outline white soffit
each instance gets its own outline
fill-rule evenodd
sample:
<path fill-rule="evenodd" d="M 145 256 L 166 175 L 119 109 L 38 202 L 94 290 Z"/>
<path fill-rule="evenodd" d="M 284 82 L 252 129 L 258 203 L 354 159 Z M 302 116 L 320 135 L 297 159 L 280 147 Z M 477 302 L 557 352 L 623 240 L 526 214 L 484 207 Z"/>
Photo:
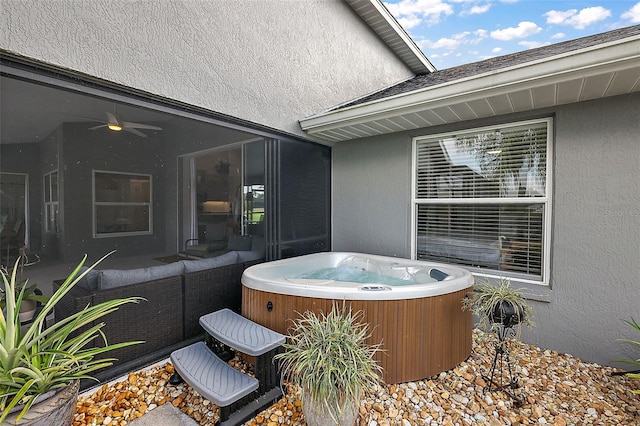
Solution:
<path fill-rule="evenodd" d="M 374 31 L 389 47 L 411 70 L 415 75 L 424 74 L 436 71 L 435 67 L 431 63 L 428 59 L 411 38 L 379 0 L 345 0 L 354 10 Z"/>
<path fill-rule="evenodd" d="M 630 93 L 640 91 L 640 35 L 597 45 L 518 65 L 495 70 L 356 105 L 325 112 L 300 120 L 301 127 L 310 135 L 323 140 L 333 142 L 420 128 L 548 107 Z"/>

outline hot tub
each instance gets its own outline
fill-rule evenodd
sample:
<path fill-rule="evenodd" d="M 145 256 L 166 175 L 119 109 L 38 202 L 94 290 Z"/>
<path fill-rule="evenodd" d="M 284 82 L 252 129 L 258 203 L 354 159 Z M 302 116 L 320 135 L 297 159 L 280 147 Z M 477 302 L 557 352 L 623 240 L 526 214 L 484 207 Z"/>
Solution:
<path fill-rule="evenodd" d="M 384 369 L 383 378 L 388 384 L 413 381 L 433 376 L 456 366 L 471 354 L 472 318 L 470 311 L 462 311 L 462 300 L 472 292 L 473 276 L 465 269 L 444 264 L 357 253 L 325 252 L 259 264 L 246 269 L 242 277 L 242 315 L 250 319 L 285 335 L 293 320 L 306 310 L 330 312 L 333 301 L 345 301 L 355 311 L 362 310 L 373 334 L 370 343 L 382 343 L 383 352 L 378 353 L 376 359 Z"/>

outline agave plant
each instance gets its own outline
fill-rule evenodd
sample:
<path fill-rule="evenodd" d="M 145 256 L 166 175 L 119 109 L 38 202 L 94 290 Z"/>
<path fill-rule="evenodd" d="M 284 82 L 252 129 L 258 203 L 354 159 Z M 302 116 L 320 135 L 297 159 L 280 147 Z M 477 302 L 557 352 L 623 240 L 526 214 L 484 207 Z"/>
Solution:
<path fill-rule="evenodd" d="M 80 273 L 86 260 L 86 256 L 45 304 L 26 330 L 22 330 L 18 314 L 25 295 L 27 286 L 23 286 L 20 291 L 16 291 L 16 277 L 17 263 L 10 276 L 2 272 L 3 287 L 6 295 L 15 295 L 15 297 L 6 297 L 6 307 L 0 314 L 0 412 L 0 424 L 4 421 L 14 407 L 24 404 L 16 420 L 20 420 L 30 409 L 37 397 L 50 391 L 60 389 L 79 379 L 93 379 L 90 374 L 99 369 L 112 365 L 114 358 L 95 359 L 104 352 L 142 342 L 127 342 L 108 345 L 102 329 L 104 323 L 92 325 L 95 321 L 112 312 L 125 303 L 138 302 L 141 298 L 116 299 L 87 307 L 83 310 L 48 327 L 46 325 L 46 318 L 66 293 L 75 285 L 93 268 L 107 256 L 102 258 L 90 267 Z M 92 347 L 93 340 L 103 338 L 104 347 Z"/>
<path fill-rule="evenodd" d="M 362 390 L 372 387 L 379 382 L 382 369 L 373 358 L 374 354 L 380 350 L 379 345 L 369 345 L 365 343 L 371 337 L 368 324 L 360 322 L 364 315 L 362 311 L 354 313 L 343 305 L 341 309 L 334 305 L 329 314 L 318 314 L 308 311 L 295 321 L 288 337 L 288 342 L 283 345 L 285 352 L 276 355 L 275 359 L 281 361 L 282 375 L 302 388 L 303 409 L 307 423 L 311 425 L 310 404 L 320 404 L 320 407 L 314 407 L 314 411 L 328 413 L 337 425 L 345 416 L 345 411 L 352 411 L 356 416 Z M 317 423 L 326 426 L 326 420 Z"/>

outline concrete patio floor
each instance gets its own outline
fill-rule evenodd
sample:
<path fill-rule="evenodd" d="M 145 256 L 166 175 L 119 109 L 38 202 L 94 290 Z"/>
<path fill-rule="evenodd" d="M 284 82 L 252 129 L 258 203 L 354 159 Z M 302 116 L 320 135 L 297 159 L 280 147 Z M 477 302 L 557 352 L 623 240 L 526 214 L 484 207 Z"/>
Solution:
<path fill-rule="evenodd" d="M 171 404 L 165 404 L 158 407 L 139 418 L 130 422 L 129 425 L 134 426 L 196 426 L 199 424 L 190 417 Z"/>

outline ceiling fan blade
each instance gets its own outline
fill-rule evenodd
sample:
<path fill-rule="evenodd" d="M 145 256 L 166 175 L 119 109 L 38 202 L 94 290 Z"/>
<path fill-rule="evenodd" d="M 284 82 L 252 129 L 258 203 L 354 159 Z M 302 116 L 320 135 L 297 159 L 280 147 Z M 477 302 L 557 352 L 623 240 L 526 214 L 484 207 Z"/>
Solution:
<path fill-rule="evenodd" d="M 99 128 L 105 127 L 109 126 L 105 124 L 102 125 L 94 126 L 95 127 L 91 127 L 87 130 L 95 130 Z"/>
<path fill-rule="evenodd" d="M 136 129 L 141 129 L 158 130 L 162 130 L 162 128 L 157 126 L 148 125 L 140 123 L 130 122 L 123 122 L 122 124 L 123 128 Z"/>
<path fill-rule="evenodd" d="M 123 127 L 123 130 L 134 134 L 138 136 L 146 138 L 147 136 L 147 135 L 139 131 L 134 128 L 128 127 Z"/>
<path fill-rule="evenodd" d="M 115 115 L 109 112 L 106 112 L 106 113 L 108 117 L 108 124 L 113 125 L 120 125 Z"/>

